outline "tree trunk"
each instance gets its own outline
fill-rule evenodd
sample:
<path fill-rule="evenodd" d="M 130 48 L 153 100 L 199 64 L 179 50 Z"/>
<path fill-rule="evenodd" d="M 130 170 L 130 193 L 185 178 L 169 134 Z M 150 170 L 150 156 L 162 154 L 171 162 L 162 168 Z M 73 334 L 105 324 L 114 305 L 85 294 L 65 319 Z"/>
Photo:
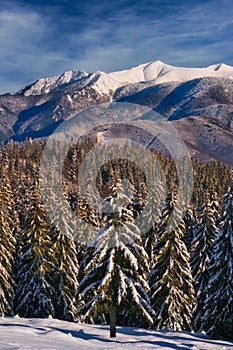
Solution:
<path fill-rule="evenodd" d="M 110 338 L 116 337 L 116 304 L 112 302 L 110 305 Z"/>

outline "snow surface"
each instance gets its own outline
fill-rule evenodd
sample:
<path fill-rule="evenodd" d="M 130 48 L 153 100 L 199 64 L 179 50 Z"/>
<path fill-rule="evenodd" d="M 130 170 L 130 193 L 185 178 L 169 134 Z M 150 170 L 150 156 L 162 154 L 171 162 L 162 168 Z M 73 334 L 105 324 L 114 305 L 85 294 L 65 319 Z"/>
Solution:
<path fill-rule="evenodd" d="M 107 95 L 112 92 L 113 92 L 123 84 L 114 78 L 103 72 L 97 72 L 93 74 L 95 78 L 88 85 L 95 89 L 95 90 L 101 94 L 107 94 Z"/>
<path fill-rule="evenodd" d="M 233 350 L 233 342 L 212 340 L 208 339 L 205 335 L 197 335 L 185 332 L 174 332 L 166 330 L 159 332 L 130 327 L 117 327 L 117 337 L 109 339 L 109 326 L 103 325 L 91 325 L 70 323 L 49 318 L 47 319 L 21 319 L 16 316 L 15 318 L 5 317 L 0 317 L 0 350 L 62 350 L 66 349 L 73 350 L 80 350 L 93 349 L 97 350 L 108 349 L 142 349 L 146 350 L 155 349 L 172 350 L 170 349 L 209 350 Z"/>
<path fill-rule="evenodd" d="M 123 82 L 133 83 L 143 81 L 147 81 L 154 80 L 156 84 L 165 83 L 175 81 L 183 82 L 194 79 L 198 78 L 209 77 L 223 77 L 233 79 L 233 67 L 222 64 L 218 64 L 214 65 L 204 68 L 196 68 L 178 67 L 166 64 L 160 61 L 156 61 L 141 65 L 140 65 L 131 69 L 127 70 L 110 73 L 109 75 L 120 82 L 125 81 Z"/>
<path fill-rule="evenodd" d="M 30 96 L 31 94 L 36 95 L 38 95 L 44 93 L 48 93 L 53 90 L 60 86 L 78 81 L 88 76 L 88 75 L 89 74 L 82 70 L 72 70 L 74 71 L 69 71 L 62 73 L 64 74 L 54 76 L 49 78 L 44 78 L 40 79 L 34 83 L 27 89 L 27 87 L 24 88 L 19 91 L 19 93 L 24 92 L 23 94 L 26 96 Z"/>

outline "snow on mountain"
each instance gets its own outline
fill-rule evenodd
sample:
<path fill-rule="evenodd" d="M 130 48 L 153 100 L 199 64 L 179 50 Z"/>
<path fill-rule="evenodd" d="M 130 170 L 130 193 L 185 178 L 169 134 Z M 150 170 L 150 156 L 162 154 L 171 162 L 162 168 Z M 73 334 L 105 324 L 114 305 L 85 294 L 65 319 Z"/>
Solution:
<path fill-rule="evenodd" d="M 113 72 L 108 74 L 109 76 L 113 78 L 119 82 L 130 83 L 135 83 L 145 81 L 144 70 L 144 68 L 148 65 L 146 64 L 141 64 L 141 65 L 134 67 L 128 70 L 125 70 Z"/>
<path fill-rule="evenodd" d="M 153 62 L 145 63 L 127 70 L 123 70 L 110 73 L 101 72 L 89 73 L 81 70 L 75 71 L 69 71 L 53 77 L 40 79 L 34 83 L 23 88 L 17 93 L 23 96 L 46 94 L 57 89 L 74 84 L 78 90 L 79 90 L 87 86 L 94 88 L 99 94 L 112 94 L 120 87 L 130 84 L 135 84 L 143 82 L 151 82 L 151 85 L 173 82 L 184 82 L 198 78 L 211 77 L 221 77 L 233 79 L 233 67 L 223 64 L 217 64 L 204 68 L 194 68 L 178 67 L 166 64 L 160 61 L 155 61 Z"/>
<path fill-rule="evenodd" d="M 154 80 L 154 84 L 159 84 L 176 81 L 181 82 L 192 80 L 197 78 L 210 77 L 223 77 L 233 79 L 233 67 L 222 64 L 213 65 L 205 68 L 196 68 L 178 67 L 166 64 L 160 61 L 156 61 L 145 64 L 140 65 L 131 69 L 117 72 L 109 73 L 109 77 L 110 76 L 114 78 L 120 82 L 131 83 Z"/>
<path fill-rule="evenodd" d="M 75 84 L 75 90 L 81 90 L 87 86 L 91 87 L 101 94 L 109 94 L 113 92 L 123 84 L 111 77 L 107 74 L 103 72 L 98 71 L 90 74 L 84 71 L 80 70 L 78 71 L 69 71 L 59 75 L 49 78 L 43 78 L 21 89 L 17 94 L 26 96 L 35 95 L 40 95 L 49 93 L 58 89 L 65 88 Z"/>
<path fill-rule="evenodd" d="M 173 93 L 167 95 L 156 109 L 157 112 L 165 115 L 172 120 L 178 119 L 189 116 L 200 115 L 211 117 L 218 117 L 219 121 L 224 115 L 227 120 L 231 119 L 230 115 L 233 109 L 233 81 L 228 79 L 223 78 L 220 80 L 215 77 L 205 77 L 205 78 L 188 81 L 180 84 L 171 92 Z"/>
<path fill-rule="evenodd" d="M 98 93 L 103 94 L 108 94 L 112 93 L 118 88 L 123 84 L 107 74 L 103 72 L 99 72 L 99 71 L 93 74 L 94 79 L 87 85 L 95 89 Z"/>
<path fill-rule="evenodd" d="M 0 317 L 0 350 L 22 350 L 26 349 L 47 350 L 62 350 L 66 349 L 73 350 L 79 349 L 80 350 L 93 349 L 97 350 L 108 349 L 145 349 L 149 350 L 154 349 L 182 349 L 205 350 L 228 350 L 233 349 L 233 343 L 228 341 L 218 340 L 210 340 L 203 334 L 198 335 L 186 332 L 177 332 L 166 330 L 159 332 L 149 330 L 130 327 L 117 327 L 117 338 L 109 338 L 109 326 L 105 325 L 95 325 L 79 324 L 51 319 L 22 319 L 17 317 L 12 318 L 6 317 Z"/>
<path fill-rule="evenodd" d="M 208 69 L 216 71 L 220 71 L 225 73 L 226 75 L 229 71 L 229 74 L 232 74 L 233 72 L 233 67 L 225 64 L 223 63 L 219 63 L 221 64 L 217 64 L 209 66 L 206 68 Z"/>
<path fill-rule="evenodd" d="M 49 78 L 43 78 L 38 80 L 34 83 L 21 89 L 17 94 L 27 96 L 32 95 L 37 95 L 46 94 L 60 86 L 73 83 L 83 78 L 88 76 L 88 73 L 82 70 L 77 70 L 79 71 L 73 70 L 75 71 L 68 71 L 60 75 L 57 75 L 53 77 Z"/>

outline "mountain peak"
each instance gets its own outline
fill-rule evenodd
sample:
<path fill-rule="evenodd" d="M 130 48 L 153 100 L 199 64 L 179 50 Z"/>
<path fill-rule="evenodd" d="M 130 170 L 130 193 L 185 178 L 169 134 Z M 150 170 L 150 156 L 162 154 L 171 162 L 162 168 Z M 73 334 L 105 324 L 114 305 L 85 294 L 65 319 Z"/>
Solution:
<path fill-rule="evenodd" d="M 27 86 L 22 88 L 17 94 L 19 95 L 23 95 L 27 96 L 32 95 L 39 95 L 46 94 L 57 88 L 74 82 L 82 79 L 83 78 L 88 76 L 88 73 L 82 70 L 71 70 L 63 73 L 62 74 L 47 78 L 42 78 L 31 84 Z"/>
<path fill-rule="evenodd" d="M 147 82 L 153 80 L 158 84 L 170 82 L 183 82 L 199 78 L 208 77 L 222 77 L 226 78 L 233 79 L 233 67 L 227 65 L 222 63 L 204 68 L 194 68 L 180 67 L 169 65 L 159 60 L 139 65 L 128 70 L 126 70 L 110 73 L 109 76 L 114 77 L 117 81 L 121 82 L 130 83 Z"/>
<path fill-rule="evenodd" d="M 233 67 L 227 65 L 223 63 L 216 64 L 203 68 L 194 68 L 180 67 L 169 65 L 159 60 L 154 61 L 138 65 L 129 69 L 106 73 L 102 71 L 98 71 L 94 73 L 88 73 L 82 70 L 78 70 L 68 71 L 50 78 L 43 78 L 21 89 L 17 94 L 26 96 L 33 95 L 43 95 L 71 84 L 81 82 L 76 86 L 79 90 L 87 85 L 92 86 L 101 93 L 107 94 L 113 91 L 113 92 L 118 88 L 125 85 L 153 81 L 153 84 L 158 84 L 174 82 L 184 82 L 198 78 L 209 77 L 220 77 L 233 79 Z"/>
<path fill-rule="evenodd" d="M 207 67 L 209 69 L 216 71 L 226 71 L 226 72 L 228 71 L 233 72 L 233 67 L 225 64 L 223 63 L 217 63 L 219 64 L 215 64 Z"/>

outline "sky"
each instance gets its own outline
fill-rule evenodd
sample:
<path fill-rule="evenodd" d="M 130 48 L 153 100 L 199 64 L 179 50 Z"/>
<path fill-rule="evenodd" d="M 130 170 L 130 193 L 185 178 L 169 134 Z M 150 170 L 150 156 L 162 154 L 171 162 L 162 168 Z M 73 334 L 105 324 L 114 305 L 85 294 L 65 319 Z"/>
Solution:
<path fill-rule="evenodd" d="M 159 60 L 172 65 L 192 67 L 201 67 L 223 62 L 233 66 L 233 0 L 227 0 L 116 0 L 20 0 L 0 0 L 0 93 L 15 92 L 24 86 L 42 77 L 49 77 L 70 70 L 82 69 L 88 72 L 94 72 L 98 70 L 107 72 L 130 68 L 139 64 Z"/>

